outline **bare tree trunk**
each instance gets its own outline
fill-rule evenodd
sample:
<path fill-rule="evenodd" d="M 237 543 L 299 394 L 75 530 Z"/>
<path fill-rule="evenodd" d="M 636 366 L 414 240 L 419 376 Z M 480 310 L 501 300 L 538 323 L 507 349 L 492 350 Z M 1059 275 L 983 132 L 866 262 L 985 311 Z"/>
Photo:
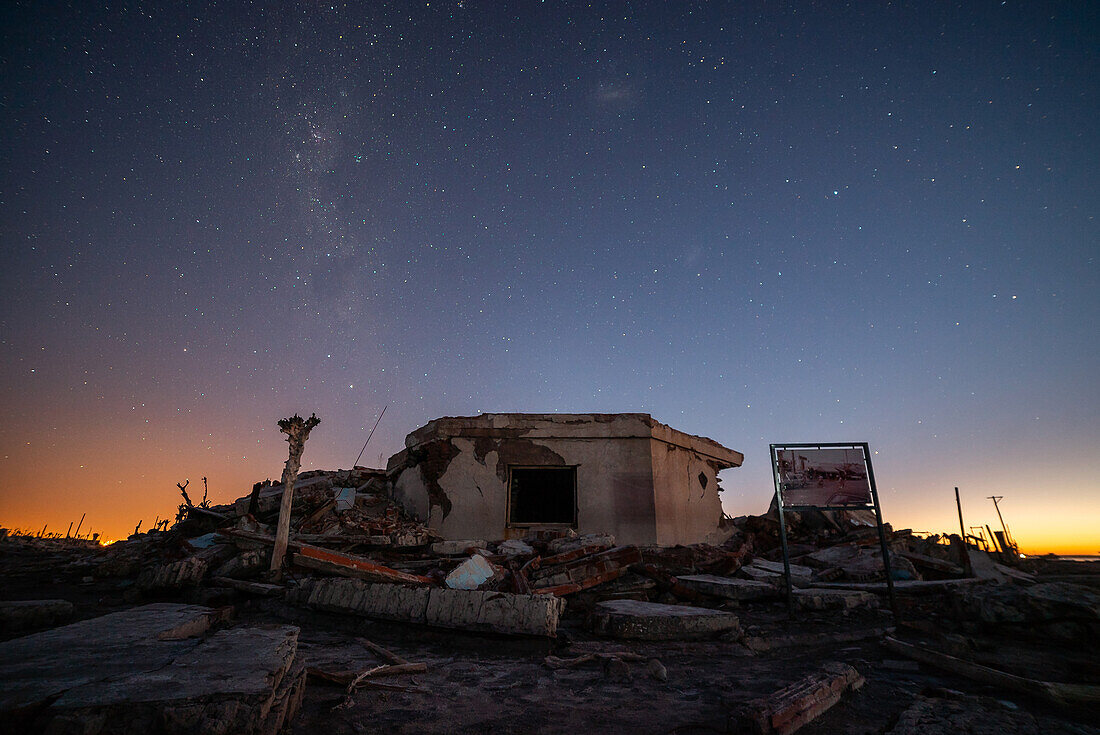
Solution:
<path fill-rule="evenodd" d="M 288 435 L 289 455 L 282 476 L 283 491 L 274 548 L 272 554 L 270 570 L 273 577 L 279 576 L 288 543 L 294 484 L 301 465 L 301 457 L 310 432 L 321 421 L 314 414 L 308 419 L 303 419 L 296 414 L 292 417 L 278 422 L 281 432 Z"/>

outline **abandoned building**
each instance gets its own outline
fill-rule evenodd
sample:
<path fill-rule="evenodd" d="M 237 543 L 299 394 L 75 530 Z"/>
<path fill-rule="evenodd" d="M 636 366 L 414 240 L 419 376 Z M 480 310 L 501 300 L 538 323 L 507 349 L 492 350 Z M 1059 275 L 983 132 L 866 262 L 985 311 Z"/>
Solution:
<path fill-rule="evenodd" d="M 580 533 L 610 533 L 619 544 L 670 545 L 720 541 L 724 538 L 717 472 L 742 465 L 743 455 L 707 438 L 686 434 L 654 420 L 649 414 L 508 414 L 437 418 L 407 436 L 405 449 L 389 459 L 387 471 L 395 498 L 407 511 L 449 539 L 502 539 L 522 537 L 533 530 L 571 528 Z"/>

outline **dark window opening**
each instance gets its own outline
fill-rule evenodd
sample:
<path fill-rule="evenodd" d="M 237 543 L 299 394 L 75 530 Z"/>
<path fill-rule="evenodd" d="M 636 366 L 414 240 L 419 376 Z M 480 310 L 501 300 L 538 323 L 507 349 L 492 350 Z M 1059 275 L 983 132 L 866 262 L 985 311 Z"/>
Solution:
<path fill-rule="evenodd" d="M 576 467 L 541 467 L 536 468 L 511 468 L 509 495 L 509 525 L 576 525 Z"/>

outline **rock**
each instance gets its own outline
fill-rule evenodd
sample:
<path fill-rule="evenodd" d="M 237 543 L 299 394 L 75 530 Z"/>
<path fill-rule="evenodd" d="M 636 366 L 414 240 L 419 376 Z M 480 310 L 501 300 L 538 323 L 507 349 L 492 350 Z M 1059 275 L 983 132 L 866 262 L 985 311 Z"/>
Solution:
<path fill-rule="evenodd" d="M 632 681 L 632 676 L 629 665 L 621 659 L 617 658 L 609 658 L 605 665 L 605 673 L 607 677 L 613 681 L 624 682 L 628 682 Z"/>
<path fill-rule="evenodd" d="M 7 634 L 23 631 L 53 627 L 71 619 L 74 609 L 73 605 L 70 601 L 53 599 L 49 600 L 0 601 L 0 633 Z"/>
<path fill-rule="evenodd" d="M 738 600 L 754 600 L 771 599 L 779 597 L 782 591 L 776 586 L 766 582 L 708 575 L 677 576 L 678 581 L 689 588 L 698 592 L 720 598 Z"/>
<path fill-rule="evenodd" d="M 1100 593 L 1090 588 L 1063 582 L 1045 582 L 1028 587 L 1006 584 L 995 586 L 972 586 L 960 597 L 964 617 L 977 620 L 990 626 L 1007 626 L 1022 634 L 1034 636 L 1049 636 L 1061 641 L 1090 640 L 1100 633 Z"/>
<path fill-rule="evenodd" d="M 295 663 L 298 629 L 291 626 L 225 629 L 204 640 L 199 638 L 221 614 L 210 608 L 189 605 L 155 604 L 80 622 L 0 644 L 0 718 L 11 731 L 81 732 L 90 735 L 117 732 L 182 733 L 206 735 L 277 732 L 298 708 L 304 683 L 304 669 Z"/>
<path fill-rule="evenodd" d="M 958 735 L 962 733 L 1016 733 L 1022 735 L 1040 735 L 1050 730 L 1041 726 L 1033 715 L 992 699 L 969 696 L 956 692 L 950 697 L 928 697 L 920 696 L 902 713 L 888 735 Z"/>
<path fill-rule="evenodd" d="M 611 600 L 597 603 L 590 621 L 593 631 L 600 635 L 628 639 L 659 640 L 693 639 L 712 637 L 728 631 L 739 629 L 738 617 L 731 613 L 706 608 L 645 602 L 632 600 Z"/>
<path fill-rule="evenodd" d="M 536 552 L 534 548 L 528 544 L 520 540 L 514 539 L 510 539 L 499 544 L 497 550 L 499 554 L 506 556 L 519 556 L 534 555 Z"/>
<path fill-rule="evenodd" d="M 647 673 L 653 678 L 661 682 L 667 682 L 668 678 L 668 673 L 666 668 L 659 659 L 654 658 L 647 661 Z"/>

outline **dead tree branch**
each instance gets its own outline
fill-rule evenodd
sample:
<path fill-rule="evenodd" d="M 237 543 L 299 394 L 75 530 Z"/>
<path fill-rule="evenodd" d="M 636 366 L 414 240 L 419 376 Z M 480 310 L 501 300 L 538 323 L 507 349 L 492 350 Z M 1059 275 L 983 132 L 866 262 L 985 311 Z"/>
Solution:
<path fill-rule="evenodd" d="M 292 417 L 278 421 L 281 432 L 287 435 L 289 446 L 289 456 L 282 475 L 283 492 L 281 501 L 277 532 L 271 560 L 270 570 L 273 576 L 277 576 L 281 568 L 289 538 L 289 530 L 294 484 L 301 465 L 301 457 L 304 450 L 304 445 L 312 429 L 321 422 L 313 413 L 309 419 L 304 419 L 296 414 Z"/>

